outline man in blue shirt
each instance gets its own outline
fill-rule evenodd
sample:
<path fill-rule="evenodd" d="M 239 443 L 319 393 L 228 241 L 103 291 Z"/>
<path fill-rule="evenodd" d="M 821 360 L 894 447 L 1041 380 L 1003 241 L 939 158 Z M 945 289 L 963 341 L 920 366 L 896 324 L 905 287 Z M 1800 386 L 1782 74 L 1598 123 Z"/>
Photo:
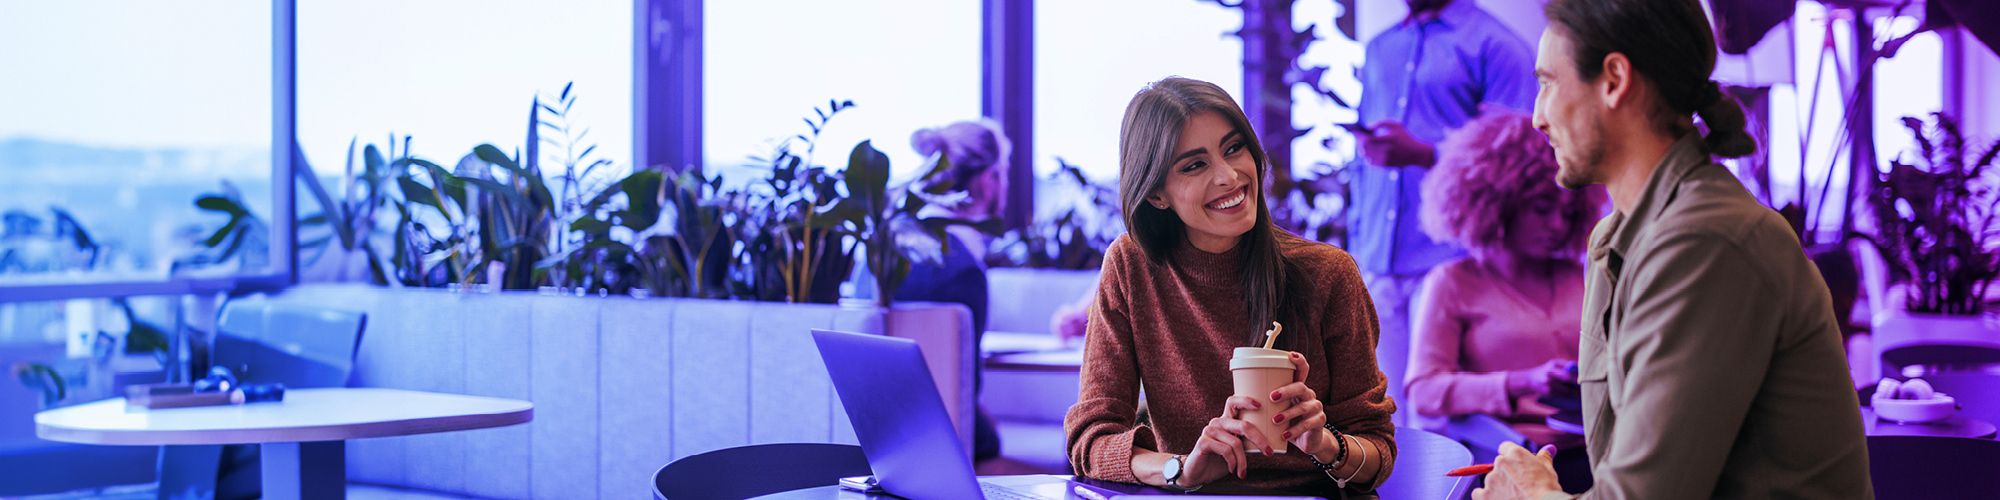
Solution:
<path fill-rule="evenodd" d="M 1401 402 L 1409 347 L 1409 302 L 1425 274 L 1434 266 L 1461 256 L 1458 249 L 1434 242 L 1420 230 L 1417 216 L 1422 180 L 1437 156 L 1435 147 L 1449 131 L 1477 116 L 1482 105 L 1490 104 L 1524 111 L 1532 109 L 1536 89 L 1533 77 L 1533 52 L 1526 42 L 1470 0 L 1407 0 L 1411 15 L 1368 42 L 1362 75 L 1363 93 L 1358 116 L 1370 131 L 1358 137 L 1364 158 L 1352 182 L 1353 204 L 1349 211 L 1350 249 L 1366 278 L 1381 323 L 1378 361 L 1388 380 L 1390 396 Z"/>

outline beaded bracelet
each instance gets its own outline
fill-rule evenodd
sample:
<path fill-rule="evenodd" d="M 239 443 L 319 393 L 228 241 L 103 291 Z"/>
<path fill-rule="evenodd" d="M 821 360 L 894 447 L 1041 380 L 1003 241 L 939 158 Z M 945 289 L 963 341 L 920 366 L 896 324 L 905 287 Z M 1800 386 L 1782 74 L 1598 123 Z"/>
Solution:
<path fill-rule="evenodd" d="M 1346 440 L 1342 438 L 1342 433 L 1330 422 L 1323 427 L 1332 433 L 1334 439 L 1339 445 L 1339 450 L 1332 464 L 1321 463 L 1312 453 L 1304 453 L 1312 464 L 1328 477 L 1334 480 L 1344 489 L 1346 483 L 1334 475 L 1334 470 L 1343 464 L 1347 458 L 1348 452 L 1348 446 Z"/>

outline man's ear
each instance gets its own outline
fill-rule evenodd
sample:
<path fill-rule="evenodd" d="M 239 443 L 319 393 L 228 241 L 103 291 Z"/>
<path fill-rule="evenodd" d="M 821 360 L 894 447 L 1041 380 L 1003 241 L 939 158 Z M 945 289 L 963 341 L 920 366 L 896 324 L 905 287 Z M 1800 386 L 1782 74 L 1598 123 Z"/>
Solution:
<path fill-rule="evenodd" d="M 1633 89 L 1636 77 L 1629 58 L 1625 54 L 1614 52 L 1605 56 L 1601 73 L 1597 83 L 1603 106 L 1607 109 L 1620 109 L 1631 102 L 1636 93 Z"/>

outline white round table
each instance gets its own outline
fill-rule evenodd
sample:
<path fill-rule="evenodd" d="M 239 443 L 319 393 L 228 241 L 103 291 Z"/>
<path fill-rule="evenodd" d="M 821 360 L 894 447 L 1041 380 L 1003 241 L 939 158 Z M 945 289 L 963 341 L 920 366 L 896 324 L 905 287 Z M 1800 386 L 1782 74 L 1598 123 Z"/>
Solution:
<path fill-rule="evenodd" d="M 124 397 L 39 412 L 35 417 L 38 437 L 47 440 L 96 445 L 192 445 L 261 444 L 264 499 L 342 498 L 345 490 L 344 440 L 457 431 L 509 426 L 529 422 L 533 417 L 533 403 L 518 400 L 379 388 L 289 389 L 282 402 L 150 410 L 142 408 L 127 409 Z"/>

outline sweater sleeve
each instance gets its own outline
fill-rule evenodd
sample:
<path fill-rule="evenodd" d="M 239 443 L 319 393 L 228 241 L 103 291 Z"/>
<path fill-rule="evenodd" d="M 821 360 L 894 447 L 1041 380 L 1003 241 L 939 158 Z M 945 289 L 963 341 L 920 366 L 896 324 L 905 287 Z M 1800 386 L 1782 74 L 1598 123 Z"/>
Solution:
<path fill-rule="evenodd" d="M 1383 454 L 1381 471 L 1370 481 L 1353 483 L 1348 487 L 1362 491 L 1373 491 L 1393 470 L 1396 452 L 1395 431 L 1391 418 L 1397 404 L 1387 396 L 1387 380 L 1374 357 L 1379 337 L 1378 320 L 1372 302 L 1353 259 L 1342 252 L 1332 270 L 1323 278 L 1333 292 L 1327 302 L 1322 337 L 1327 360 L 1321 360 L 1313 368 L 1330 370 L 1331 388 L 1322 397 L 1328 421 L 1345 433 L 1371 441 Z"/>
<path fill-rule="evenodd" d="M 1412 340 L 1407 381 L 1408 403 L 1421 415 L 1437 417 L 1477 414 L 1508 416 L 1514 413 L 1513 404 L 1506 391 L 1506 372 L 1468 372 L 1461 366 L 1463 339 L 1467 329 L 1461 312 L 1454 305 L 1466 298 L 1450 266 L 1446 265 L 1434 269 L 1427 277 L 1412 301 Z"/>
<path fill-rule="evenodd" d="M 1156 450 L 1152 430 L 1136 422 L 1140 378 L 1123 278 L 1126 271 L 1118 258 L 1120 246 L 1114 244 L 1104 262 L 1096 299 L 1090 307 L 1085 339 L 1084 360 L 1080 368 L 1080 392 L 1077 401 L 1065 415 L 1064 425 L 1070 462 L 1079 476 L 1102 480 L 1129 483 L 1140 482 L 1130 467 L 1136 449 Z"/>

